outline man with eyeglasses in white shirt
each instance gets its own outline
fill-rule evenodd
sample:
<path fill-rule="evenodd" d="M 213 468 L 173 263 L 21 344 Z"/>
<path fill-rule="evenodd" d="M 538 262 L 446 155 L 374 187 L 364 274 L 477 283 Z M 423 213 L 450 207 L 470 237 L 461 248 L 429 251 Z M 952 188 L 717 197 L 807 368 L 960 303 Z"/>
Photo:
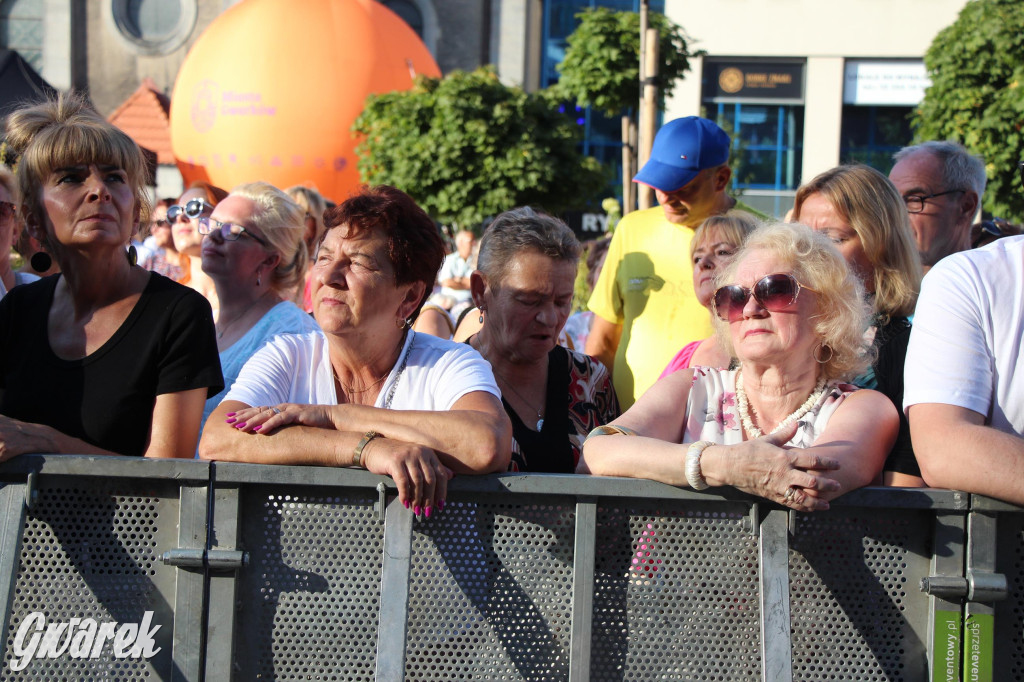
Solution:
<path fill-rule="evenodd" d="M 906 201 L 912 229 L 919 251 L 925 273 L 943 257 L 971 248 L 971 228 L 987 183 L 984 162 L 957 143 L 948 141 L 931 141 L 917 145 L 905 147 L 894 155 L 895 164 L 889 174 L 889 178 Z"/>

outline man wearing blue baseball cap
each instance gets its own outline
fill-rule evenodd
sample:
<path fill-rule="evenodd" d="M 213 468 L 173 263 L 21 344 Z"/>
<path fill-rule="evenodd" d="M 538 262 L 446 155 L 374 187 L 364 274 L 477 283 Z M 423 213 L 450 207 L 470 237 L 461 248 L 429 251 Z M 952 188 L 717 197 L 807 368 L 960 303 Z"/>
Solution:
<path fill-rule="evenodd" d="M 626 410 L 655 381 L 681 347 L 692 341 L 706 338 L 712 334 L 710 317 L 693 292 L 690 244 L 695 230 L 707 217 L 726 213 L 738 203 L 725 192 L 732 174 L 728 164 L 731 139 L 714 121 L 692 116 L 667 122 L 657 133 L 650 158 L 633 180 L 654 188 L 660 206 L 628 214 L 616 228 L 603 269 L 588 305 L 595 314 L 585 351 L 600 360 L 613 372 L 613 381 L 621 407 Z"/>

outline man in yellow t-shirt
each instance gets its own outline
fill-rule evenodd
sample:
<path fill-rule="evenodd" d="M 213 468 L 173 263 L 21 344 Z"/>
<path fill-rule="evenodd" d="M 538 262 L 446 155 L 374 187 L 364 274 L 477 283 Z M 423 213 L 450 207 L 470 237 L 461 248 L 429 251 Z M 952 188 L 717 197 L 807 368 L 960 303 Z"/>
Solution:
<path fill-rule="evenodd" d="M 654 382 L 677 352 L 688 343 L 712 335 L 710 316 L 693 291 L 690 243 L 695 230 L 707 217 L 725 213 L 737 203 L 725 191 L 732 174 L 728 164 L 730 140 L 726 133 L 712 121 L 697 117 L 684 117 L 665 124 L 657 133 L 650 158 L 633 180 L 654 188 L 660 206 L 627 214 L 616 228 L 602 272 L 588 305 L 595 314 L 585 351 L 600 360 L 613 372 L 613 382 L 621 407 L 626 410 Z"/>

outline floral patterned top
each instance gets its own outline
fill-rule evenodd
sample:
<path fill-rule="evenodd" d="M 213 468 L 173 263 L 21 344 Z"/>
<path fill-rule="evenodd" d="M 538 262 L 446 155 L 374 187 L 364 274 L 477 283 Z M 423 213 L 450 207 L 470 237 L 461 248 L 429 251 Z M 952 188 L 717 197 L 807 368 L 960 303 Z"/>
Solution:
<path fill-rule="evenodd" d="M 705 440 L 724 445 L 741 443 L 744 438 L 735 392 L 735 382 L 737 370 L 723 370 L 705 367 L 694 368 L 693 382 L 687 403 L 685 428 L 682 442 L 687 443 Z M 804 448 L 813 445 L 824 430 L 831 416 L 849 394 L 858 389 L 854 385 L 832 381 L 816 405 L 799 420 L 797 432 L 787 445 Z"/>

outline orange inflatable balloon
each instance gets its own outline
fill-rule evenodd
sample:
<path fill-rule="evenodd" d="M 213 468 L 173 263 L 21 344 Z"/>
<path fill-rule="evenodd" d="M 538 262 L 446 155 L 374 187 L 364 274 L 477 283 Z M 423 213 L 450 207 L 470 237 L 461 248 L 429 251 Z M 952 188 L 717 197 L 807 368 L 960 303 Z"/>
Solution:
<path fill-rule="evenodd" d="M 227 189 L 244 182 L 264 180 L 282 188 L 298 184 L 310 185 L 337 202 L 344 199 L 359 183 L 351 126 L 369 94 L 410 89 L 415 75 L 440 76 L 440 71 L 423 42 L 403 20 L 375 0 L 245 0 L 221 14 L 200 37 L 185 59 L 174 87 L 170 117 L 172 148 L 186 186 L 199 179 Z"/>

